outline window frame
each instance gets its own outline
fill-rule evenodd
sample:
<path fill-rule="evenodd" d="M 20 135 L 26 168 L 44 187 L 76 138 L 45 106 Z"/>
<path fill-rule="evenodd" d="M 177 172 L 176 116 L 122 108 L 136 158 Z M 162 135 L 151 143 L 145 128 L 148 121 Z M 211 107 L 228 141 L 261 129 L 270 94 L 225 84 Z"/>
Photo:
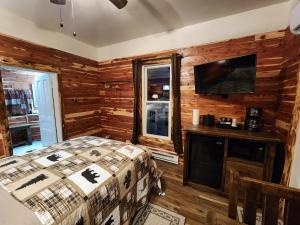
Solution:
<path fill-rule="evenodd" d="M 167 140 L 171 141 L 172 120 L 172 88 L 173 90 L 172 83 L 172 67 L 170 63 L 163 63 L 165 64 L 150 65 L 146 65 L 142 66 L 142 136 L 155 138 Z M 163 68 L 164 67 L 169 67 L 170 69 L 170 81 L 169 100 L 167 101 L 155 101 L 148 100 L 148 70 L 151 69 L 159 68 Z M 169 108 L 168 117 L 168 136 L 164 136 L 152 134 L 147 133 L 147 103 L 153 103 L 151 104 L 160 103 L 168 104 L 168 110 Z"/>

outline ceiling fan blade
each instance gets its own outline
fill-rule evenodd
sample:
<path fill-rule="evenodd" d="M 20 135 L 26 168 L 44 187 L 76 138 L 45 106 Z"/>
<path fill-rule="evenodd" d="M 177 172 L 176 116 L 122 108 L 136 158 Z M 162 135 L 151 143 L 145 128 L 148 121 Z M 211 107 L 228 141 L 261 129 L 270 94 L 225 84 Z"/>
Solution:
<path fill-rule="evenodd" d="M 66 0 L 50 0 L 51 3 L 61 5 L 65 5 L 66 4 Z"/>
<path fill-rule="evenodd" d="M 119 9 L 121 9 L 125 7 L 127 5 L 128 1 L 126 0 L 108 0 L 111 2 Z"/>

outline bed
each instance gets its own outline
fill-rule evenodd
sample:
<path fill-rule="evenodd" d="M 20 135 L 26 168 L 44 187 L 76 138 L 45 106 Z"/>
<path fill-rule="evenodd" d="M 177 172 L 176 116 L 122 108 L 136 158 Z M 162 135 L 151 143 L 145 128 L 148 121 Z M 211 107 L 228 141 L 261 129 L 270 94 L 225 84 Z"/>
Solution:
<path fill-rule="evenodd" d="M 113 140 L 89 136 L 75 138 L 51 146 L 41 150 L 34 151 L 21 156 L 13 156 L 0 160 L 0 225 L 7 225 L 105 225 L 127 225 L 139 209 L 149 201 L 150 192 L 155 188 L 159 178 L 155 162 L 151 158 L 151 151 L 145 147 L 133 145 Z"/>

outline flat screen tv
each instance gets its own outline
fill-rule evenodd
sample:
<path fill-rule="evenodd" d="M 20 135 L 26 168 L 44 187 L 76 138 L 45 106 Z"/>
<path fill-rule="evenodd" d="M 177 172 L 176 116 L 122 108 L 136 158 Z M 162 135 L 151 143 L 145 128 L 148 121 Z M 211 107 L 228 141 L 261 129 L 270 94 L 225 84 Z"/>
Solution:
<path fill-rule="evenodd" d="M 256 54 L 253 54 L 240 57 L 218 61 L 200 65 L 194 66 L 195 84 L 195 90 L 197 94 L 217 94 L 224 95 L 236 93 L 242 93 L 246 94 L 255 92 L 256 70 Z"/>

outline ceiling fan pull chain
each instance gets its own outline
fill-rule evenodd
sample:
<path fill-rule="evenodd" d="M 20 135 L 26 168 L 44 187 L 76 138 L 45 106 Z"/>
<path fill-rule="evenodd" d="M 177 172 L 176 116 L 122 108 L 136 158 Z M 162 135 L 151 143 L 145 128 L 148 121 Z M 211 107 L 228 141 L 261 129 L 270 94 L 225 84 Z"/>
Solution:
<path fill-rule="evenodd" d="M 66 0 L 50 0 L 51 3 L 55 4 L 60 6 L 59 16 L 60 22 L 60 27 L 63 28 L 64 26 L 62 14 L 62 6 L 65 5 L 66 5 Z M 75 8 L 75 0 L 70 0 L 71 2 L 71 11 L 73 31 L 73 36 L 76 37 L 77 35 L 76 31 L 76 27 Z M 129 0 L 108 0 L 112 3 L 118 8 L 120 9 L 124 8 L 127 5 L 128 1 Z"/>
<path fill-rule="evenodd" d="M 71 0 L 71 6 L 72 20 L 73 30 L 74 28 L 73 36 L 75 37 L 77 35 L 75 29 L 75 13 L 74 4 L 74 0 Z"/>
<path fill-rule="evenodd" d="M 64 24 L 63 25 L 62 13 L 62 9 L 60 5 L 60 27 L 63 28 Z"/>

